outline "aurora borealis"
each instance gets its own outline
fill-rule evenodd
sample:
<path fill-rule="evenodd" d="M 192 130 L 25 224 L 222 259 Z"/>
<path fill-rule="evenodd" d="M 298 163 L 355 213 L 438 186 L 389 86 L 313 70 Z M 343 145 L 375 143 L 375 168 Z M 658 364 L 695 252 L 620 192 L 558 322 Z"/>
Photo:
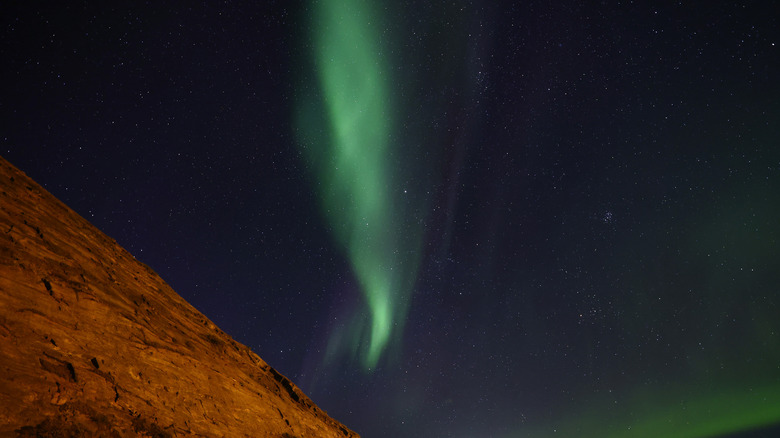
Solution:
<path fill-rule="evenodd" d="M 401 258 L 408 258 L 403 243 L 409 236 L 399 230 L 396 223 L 404 218 L 394 169 L 389 164 L 393 156 L 392 132 L 396 129 L 389 86 L 389 71 L 377 33 L 372 25 L 373 15 L 370 2 L 354 1 L 324 1 L 313 4 L 314 23 L 313 30 L 315 65 L 321 90 L 324 114 L 316 114 L 305 101 L 297 129 L 304 132 L 321 123 L 316 119 L 326 117 L 328 127 L 326 136 L 313 134 L 301 139 L 303 151 L 310 157 L 317 176 L 316 180 L 324 214 L 333 228 L 336 238 L 350 261 L 368 307 L 368 316 L 354 315 L 347 333 L 335 333 L 328 349 L 335 355 L 346 341 L 353 352 L 358 350 L 366 370 L 375 367 L 394 332 L 400 333 L 406 314 L 409 290 L 408 279 L 413 282 L 416 260 L 404 263 Z"/>
<path fill-rule="evenodd" d="M 526 436 L 545 437 L 560 434 L 587 437 L 625 437 L 648 438 L 660 436 L 675 438 L 701 438 L 723 436 L 758 429 L 777 423 L 780 406 L 780 386 L 773 382 L 763 382 L 753 386 L 728 387 L 726 383 L 714 390 L 704 387 L 667 388 L 663 390 L 653 390 L 634 395 L 632 401 L 622 408 L 618 409 L 608 403 L 594 404 L 562 419 L 546 431 L 520 432 L 506 436 Z M 605 423 L 602 419 L 605 412 L 610 412 L 610 421 Z M 775 432 L 767 432 L 768 436 Z"/>
<path fill-rule="evenodd" d="M 780 25 L 768 4 L 617 2 L 601 5 L 573 2 L 412 2 L 309 0 L 297 3 L 278 2 L 137 6 L 111 6 L 90 2 L 52 7 L 3 5 L 3 133 L 0 153 L 159 273 L 178 293 L 295 383 L 322 408 L 366 438 L 421 436 L 526 438 L 587 437 L 764 438 L 780 434 L 780 170 Z"/>

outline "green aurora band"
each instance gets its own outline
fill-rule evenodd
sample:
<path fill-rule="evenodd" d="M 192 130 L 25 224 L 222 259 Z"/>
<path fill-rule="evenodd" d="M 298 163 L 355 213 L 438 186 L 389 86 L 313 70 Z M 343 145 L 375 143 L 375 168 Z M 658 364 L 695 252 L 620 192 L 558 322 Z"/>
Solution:
<path fill-rule="evenodd" d="M 732 385 L 716 382 L 706 385 L 683 385 L 679 388 L 668 388 L 664 390 L 644 389 L 640 391 L 634 390 L 630 399 L 620 406 L 605 400 L 590 400 L 588 408 L 573 412 L 544 427 L 534 426 L 522 427 L 520 432 L 508 435 L 507 438 L 534 438 L 568 436 L 588 438 L 716 438 L 770 426 L 780 423 L 780 382 L 758 382 L 754 385 Z"/>
<path fill-rule="evenodd" d="M 379 39 L 378 24 L 368 2 L 357 0 L 325 0 L 313 3 L 313 68 L 316 72 L 318 88 L 314 95 L 299 96 L 296 130 L 300 147 L 314 171 L 322 209 L 337 242 L 345 251 L 364 297 L 368 312 L 353 316 L 345 330 L 336 330 L 329 342 L 326 359 L 346 349 L 361 357 L 363 365 L 367 370 L 373 369 L 392 340 L 401 333 L 418 263 L 419 226 L 403 226 L 407 219 L 399 190 L 392 190 L 400 176 L 394 173 L 392 164 L 399 153 L 391 144 L 391 136 L 394 132 L 393 111 L 386 68 Z M 308 83 L 303 89 L 311 89 Z"/>
<path fill-rule="evenodd" d="M 349 261 L 365 300 L 365 311 L 358 312 L 330 335 L 325 361 L 345 352 L 359 358 L 366 370 L 374 369 L 394 340 L 400 339 L 419 260 L 420 230 L 418 210 L 402 194 L 401 182 L 407 180 L 398 170 L 404 154 L 399 148 L 393 96 L 389 51 L 381 44 L 382 18 L 373 13 L 370 1 L 350 0 L 324 0 L 311 2 L 311 69 L 317 78 L 304 78 L 297 97 L 295 130 L 301 150 L 311 167 L 323 214 Z M 621 437 L 712 438 L 780 423 L 780 383 L 776 361 L 769 367 L 734 366 L 731 375 L 707 376 L 707 367 L 701 365 L 700 380 L 674 379 L 670 376 L 654 376 L 661 380 L 679 380 L 679 386 L 659 387 L 641 382 L 629 382 L 609 397 L 594 397 L 566 406 L 546 419 L 520 423 L 506 438 L 532 438 L 565 436 L 617 438 Z M 773 355 L 777 355 L 775 324 L 760 333 L 772 332 L 768 338 L 758 338 Z M 704 356 L 705 364 L 718 359 Z"/>

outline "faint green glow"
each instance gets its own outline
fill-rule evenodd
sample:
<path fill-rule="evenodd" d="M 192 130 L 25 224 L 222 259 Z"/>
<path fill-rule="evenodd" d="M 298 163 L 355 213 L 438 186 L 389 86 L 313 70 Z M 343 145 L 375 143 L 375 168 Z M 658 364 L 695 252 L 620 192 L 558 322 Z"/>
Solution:
<path fill-rule="evenodd" d="M 648 389 L 635 393 L 630 400 L 618 403 L 603 400 L 590 402 L 586 410 L 545 427 L 525 428 L 511 437 L 543 437 L 574 436 L 586 438 L 714 438 L 774 425 L 780 423 L 780 382 L 776 381 L 760 384 L 727 385 L 722 382 L 712 382 L 713 387 L 705 388 L 690 386 L 663 391 Z"/>
<path fill-rule="evenodd" d="M 758 388 L 754 390 L 732 391 L 714 394 L 677 403 L 677 404 L 656 406 L 641 414 L 635 423 L 625 425 L 625 431 L 613 431 L 609 436 L 618 438 L 623 436 L 638 437 L 700 438 L 715 437 L 769 425 L 780 421 L 780 384 L 772 387 Z"/>
<path fill-rule="evenodd" d="M 391 143 L 394 127 L 392 117 L 394 110 L 390 97 L 388 72 L 379 38 L 377 18 L 370 9 L 370 2 L 355 0 L 323 0 L 312 4 L 313 54 L 318 86 L 314 96 L 299 97 L 296 129 L 302 149 L 314 169 L 323 211 L 339 244 L 343 247 L 358 281 L 368 309 L 367 315 L 355 315 L 346 330 L 337 330 L 331 337 L 328 351 L 345 350 L 360 353 L 363 364 L 368 370 L 375 367 L 394 336 L 399 334 L 408 304 L 410 281 L 416 270 L 416 251 L 409 249 L 418 233 L 405 227 L 405 212 L 396 187 L 398 176 L 393 168 L 394 150 Z M 311 83 L 304 81 L 305 87 L 311 87 Z"/>

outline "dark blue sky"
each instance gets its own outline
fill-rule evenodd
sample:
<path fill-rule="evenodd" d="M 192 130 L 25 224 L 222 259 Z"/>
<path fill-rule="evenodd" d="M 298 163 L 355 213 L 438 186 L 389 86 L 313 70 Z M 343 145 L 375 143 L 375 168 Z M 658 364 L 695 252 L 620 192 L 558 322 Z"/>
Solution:
<path fill-rule="evenodd" d="M 389 84 L 397 102 L 398 138 L 409 142 L 390 167 L 404 168 L 405 184 L 426 208 L 413 211 L 422 227 L 420 262 L 401 341 L 370 374 L 348 358 L 323 364 L 328 337 L 363 303 L 356 278 L 321 211 L 316 178 L 295 142 L 294 103 L 310 86 L 309 4 L 229 1 L 217 3 L 159 2 L 118 6 L 101 3 L 1 6 L 2 116 L 1 154 L 151 267 L 195 307 L 302 387 L 322 408 L 367 438 L 410 436 L 474 437 L 599 436 L 662 436 L 670 426 L 682 437 L 713 436 L 706 417 L 725 417 L 722 433 L 780 421 L 780 340 L 778 270 L 780 226 L 780 39 L 775 2 L 648 5 L 619 2 L 609 6 L 571 2 L 510 2 L 376 3 L 384 18 L 375 25 L 395 54 Z M 763 409 L 768 418 L 750 416 Z"/>

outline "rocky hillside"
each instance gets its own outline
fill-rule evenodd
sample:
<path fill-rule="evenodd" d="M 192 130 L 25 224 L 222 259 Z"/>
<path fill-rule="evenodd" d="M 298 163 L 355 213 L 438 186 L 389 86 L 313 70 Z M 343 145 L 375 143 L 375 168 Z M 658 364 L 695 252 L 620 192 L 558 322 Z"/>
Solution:
<path fill-rule="evenodd" d="M 174 292 L 159 276 L 5 160 L 0 157 L 0 436 L 213 437 L 357 437 L 352 431 L 329 417 L 293 384 L 244 345 L 239 344 Z"/>

